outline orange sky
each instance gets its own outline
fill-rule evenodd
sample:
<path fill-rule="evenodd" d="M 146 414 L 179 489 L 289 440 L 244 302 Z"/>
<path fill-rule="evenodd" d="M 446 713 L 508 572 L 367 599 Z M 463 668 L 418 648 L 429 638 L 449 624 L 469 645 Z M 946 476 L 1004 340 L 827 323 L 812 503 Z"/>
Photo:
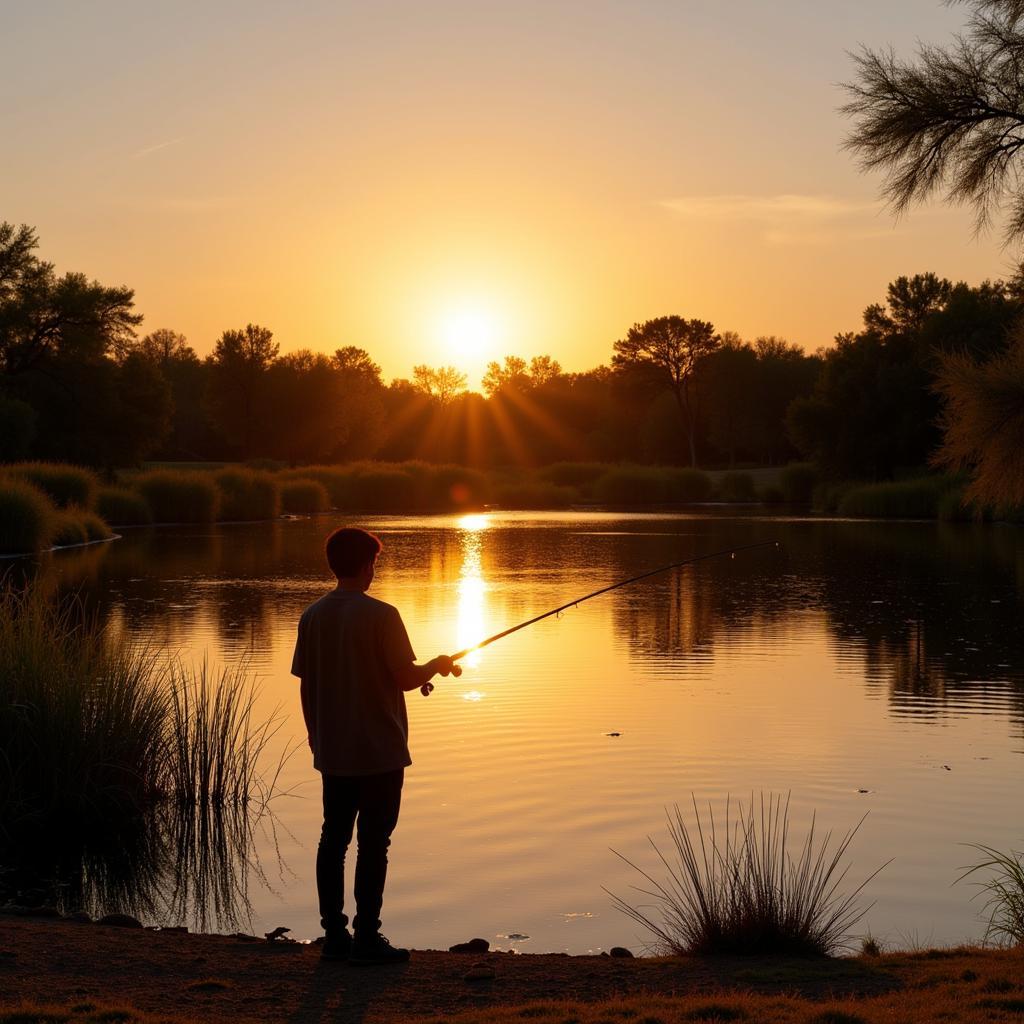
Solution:
<path fill-rule="evenodd" d="M 932 206 L 897 224 L 876 203 L 878 181 L 861 177 L 839 146 L 846 126 L 836 111 L 850 66 L 844 51 L 862 42 L 910 50 L 916 37 L 942 41 L 963 21 L 963 9 L 928 0 L 887 2 L 714 0 L 453 2 L 139 4 L 97 1 L 7 8 L 0 43 L 1 218 L 36 225 L 44 254 L 59 266 L 134 286 L 146 328 L 174 327 L 205 354 L 222 330 L 252 321 L 271 327 L 283 350 L 363 345 L 390 376 L 408 376 L 413 363 L 456 363 L 476 379 L 490 357 L 549 353 L 573 370 L 608 361 L 613 341 L 635 321 L 668 313 L 704 318 L 747 337 L 775 333 L 813 349 L 859 323 L 861 311 L 895 275 L 928 270 L 974 282 L 1006 272 L 1011 260 L 994 234 L 974 240 L 968 214 Z"/>

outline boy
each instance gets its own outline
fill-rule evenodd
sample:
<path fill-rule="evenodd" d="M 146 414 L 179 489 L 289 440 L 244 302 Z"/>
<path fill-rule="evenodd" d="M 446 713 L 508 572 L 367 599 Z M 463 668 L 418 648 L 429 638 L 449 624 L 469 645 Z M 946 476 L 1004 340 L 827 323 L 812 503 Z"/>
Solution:
<path fill-rule="evenodd" d="M 404 692 L 422 688 L 429 693 L 428 682 L 436 675 L 461 674 L 461 668 L 443 655 L 419 666 L 397 609 L 367 595 L 382 544 L 376 536 L 356 527 L 335 530 L 326 541 L 326 559 L 337 580 L 336 588 L 309 606 L 301 616 L 291 673 L 301 679 L 301 702 L 315 769 L 322 773 L 324 820 L 316 861 L 316 876 L 321 919 L 326 935 L 321 957 L 361 964 L 387 964 L 407 961 L 410 952 L 392 946 L 379 930 L 390 837 L 398 820 L 404 769 L 411 764 Z M 355 825 L 357 829 L 354 936 L 349 933 L 343 908 L 344 858 Z"/>

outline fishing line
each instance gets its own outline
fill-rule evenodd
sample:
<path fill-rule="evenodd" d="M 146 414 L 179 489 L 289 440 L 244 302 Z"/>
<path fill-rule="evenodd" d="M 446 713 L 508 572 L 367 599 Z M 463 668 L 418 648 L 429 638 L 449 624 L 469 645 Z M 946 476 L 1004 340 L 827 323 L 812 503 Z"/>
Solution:
<path fill-rule="evenodd" d="M 472 646 L 451 655 L 452 662 L 460 660 L 468 655 L 512 634 L 552 616 L 559 616 L 563 612 L 583 602 L 628 585 L 668 571 L 706 560 L 766 547 L 780 547 L 779 541 L 765 541 L 715 551 L 665 565 L 614 583 L 577 598 L 493 635 Z M 427 683 L 420 689 L 424 696 L 428 696 L 433 689 L 433 684 Z"/>

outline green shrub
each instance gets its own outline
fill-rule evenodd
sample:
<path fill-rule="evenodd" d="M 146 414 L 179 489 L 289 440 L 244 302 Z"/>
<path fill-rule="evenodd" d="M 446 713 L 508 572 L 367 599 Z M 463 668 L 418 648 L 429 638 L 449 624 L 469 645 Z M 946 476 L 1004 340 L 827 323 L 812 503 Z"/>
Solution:
<path fill-rule="evenodd" d="M 699 470 L 690 468 L 660 470 L 665 474 L 666 480 L 667 493 L 670 500 L 685 502 L 700 502 L 707 501 L 711 496 L 713 489 L 713 482 L 709 474 Z"/>
<path fill-rule="evenodd" d="M 0 554 L 21 554 L 34 553 L 50 547 L 55 526 L 56 512 L 50 500 L 44 492 L 26 481 L 9 477 L 0 476 Z"/>
<path fill-rule="evenodd" d="M 577 493 L 572 487 L 562 486 L 542 480 L 524 480 L 517 482 L 511 481 L 496 485 L 494 492 L 494 501 L 500 507 L 512 509 L 551 509 L 568 507 L 576 501 Z"/>
<path fill-rule="evenodd" d="M 40 462 L 14 464 L 7 472 L 31 483 L 47 494 L 55 505 L 60 508 L 75 506 L 86 509 L 94 508 L 98 486 L 97 477 L 90 470 L 68 464 Z"/>
<path fill-rule="evenodd" d="M 124 487 L 101 487 L 98 492 L 96 502 L 96 511 L 109 524 L 119 526 L 133 526 L 150 524 L 153 520 L 153 513 L 145 499 L 140 493 Z"/>
<path fill-rule="evenodd" d="M 221 469 L 213 475 L 220 494 L 218 517 L 220 521 L 245 521 L 274 519 L 279 515 L 281 506 L 278 481 L 267 472 L 241 468 Z"/>
<path fill-rule="evenodd" d="M 652 467 L 623 465 L 607 470 L 595 483 L 593 489 L 594 496 L 600 501 L 620 505 L 638 505 L 664 503 L 669 499 L 669 478 L 664 470 Z"/>
<path fill-rule="evenodd" d="M 51 539 L 51 543 L 58 547 L 65 547 L 84 544 L 89 541 L 88 532 L 77 510 L 70 509 L 68 510 L 58 510 L 55 515 Z"/>
<path fill-rule="evenodd" d="M 29 453 L 36 434 L 37 415 L 31 405 L 20 400 L 0 395 L 0 462 L 8 462 L 25 458 Z"/>
<path fill-rule="evenodd" d="M 329 496 L 323 485 L 317 481 L 306 479 L 288 479 L 281 482 L 280 487 L 281 502 L 283 510 L 288 513 L 299 514 L 318 513 L 326 511 L 329 507 Z"/>
<path fill-rule="evenodd" d="M 138 475 L 134 481 L 134 486 L 151 508 L 155 522 L 162 523 L 210 523 L 216 519 L 219 499 L 219 492 L 212 474 L 192 471 L 155 470 Z"/>
<path fill-rule="evenodd" d="M 755 501 L 757 497 L 754 479 L 750 473 L 740 472 L 728 472 L 722 476 L 717 487 L 717 496 L 720 501 L 732 503 L 745 503 Z"/>
<path fill-rule="evenodd" d="M 871 484 L 853 488 L 846 493 L 838 505 L 838 514 L 854 517 L 900 518 L 933 519 L 938 517 L 940 503 L 945 494 L 950 491 L 950 481 L 943 477 L 927 477 L 915 479 Z"/>
<path fill-rule="evenodd" d="M 786 501 L 785 493 L 781 487 L 773 484 L 770 484 L 763 487 L 759 494 L 759 500 L 766 504 L 780 504 Z"/>
<path fill-rule="evenodd" d="M 818 471 L 812 463 L 794 463 L 782 468 L 779 481 L 785 501 L 796 504 L 810 504 L 812 500 L 814 489 L 818 479 Z"/>

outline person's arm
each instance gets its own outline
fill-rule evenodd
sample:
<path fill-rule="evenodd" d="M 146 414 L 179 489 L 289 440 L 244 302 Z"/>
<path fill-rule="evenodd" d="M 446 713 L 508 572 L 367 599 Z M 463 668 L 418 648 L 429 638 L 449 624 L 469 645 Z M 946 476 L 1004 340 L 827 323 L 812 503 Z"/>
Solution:
<path fill-rule="evenodd" d="M 412 662 L 406 665 L 393 669 L 395 677 L 401 689 L 406 692 L 422 688 L 426 685 L 437 675 L 447 676 L 451 675 L 460 676 L 462 670 L 448 655 L 440 655 L 421 666 Z"/>

